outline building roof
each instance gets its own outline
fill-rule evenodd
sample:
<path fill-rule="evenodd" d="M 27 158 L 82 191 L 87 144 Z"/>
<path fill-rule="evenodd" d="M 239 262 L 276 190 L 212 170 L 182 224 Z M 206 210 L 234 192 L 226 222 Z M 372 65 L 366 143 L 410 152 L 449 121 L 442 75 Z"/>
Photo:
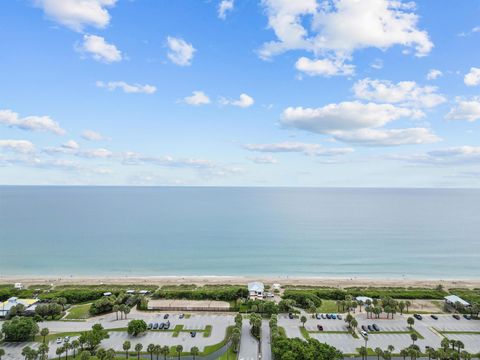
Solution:
<path fill-rule="evenodd" d="M 15 297 L 11 297 L 13 298 L 10 298 L 6 301 L 0 304 L 0 312 L 3 313 L 8 313 L 12 307 L 17 306 L 15 305 L 21 304 L 25 306 L 26 308 L 33 304 L 34 304 L 39 300 L 35 299 L 19 299 Z"/>
<path fill-rule="evenodd" d="M 248 284 L 248 288 L 249 292 L 255 292 L 259 293 L 264 291 L 264 284 L 261 282 L 251 282 L 249 283 Z"/>
<path fill-rule="evenodd" d="M 355 300 L 358 301 L 362 301 L 360 302 L 366 303 L 367 301 L 368 300 L 373 301 L 373 299 L 369 297 L 363 296 L 357 296 Z"/>
<path fill-rule="evenodd" d="M 449 295 L 444 297 L 444 299 L 448 302 L 454 304 L 458 302 L 464 306 L 470 306 L 470 303 L 469 303 L 456 295 Z"/>

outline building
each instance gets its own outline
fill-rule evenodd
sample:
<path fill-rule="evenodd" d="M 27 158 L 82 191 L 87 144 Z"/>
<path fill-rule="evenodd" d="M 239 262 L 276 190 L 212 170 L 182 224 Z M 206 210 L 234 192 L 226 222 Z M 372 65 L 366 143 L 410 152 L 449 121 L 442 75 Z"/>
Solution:
<path fill-rule="evenodd" d="M 260 282 L 250 282 L 248 284 L 249 298 L 252 300 L 256 300 L 256 299 L 260 300 L 264 298 L 264 284 Z"/>
<path fill-rule="evenodd" d="M 21 283 L 15 283 L 14 286 L 14 288 L 18 290 L 22 290 L 23 288 L 23 284 Z"/>
<path fill-rule="evenodd" d="M 276 290 L 280 291 L 281 287 L 281 285 L 277 283 L 276 283 L 272 285 L 272 289 L 275 290 Z"/>
<path fill-rule="evenodd" d="M 358 296 L 354 299 L 358 302 L 357 303 L 361 302 L 366 305 L 367 301 L 373 302 L 373 299 L 369 297 L 363 296 Z"/>
<path fill-rule="evenodd" d="M 449 295 L 444 297 L 445 303 L 447 305 L 449 305 L 455 307 L 458 305 L 456 304 L 460 304 L 464 307 L 470 307 L 470 303 L 469 303 L 456 295 Z"/>
<path fill-rule="evenodd" d="M 15 297 L 10 298 L 1 304 L 0 305 L 0 318 L 5 318 L 9 313 L 12 308 L 20 304 L 24 306 L 26 310 L 27 309 L 38 302 L 38 300 L 36 299 L 19 299 Z"/>

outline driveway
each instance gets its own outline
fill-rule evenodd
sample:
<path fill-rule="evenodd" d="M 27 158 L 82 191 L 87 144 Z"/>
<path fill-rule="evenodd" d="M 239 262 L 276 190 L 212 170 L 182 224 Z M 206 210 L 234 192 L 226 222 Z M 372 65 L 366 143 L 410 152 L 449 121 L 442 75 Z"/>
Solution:
<path fill-rule="evenodd" d="M 242 327 L 241 342 L 239 354 L 238 359 L 241 360 L 258 360 L 259 355 L 258 352 L 258 343 L 257 339 L 252 336 L 250 332 L 250 326 L 249 322 L 246 318 L 243 322 Z"/>
<path fill-rule="evenodd" d="M 263 320 L 262 323 L 261 338 L 261 342 L 262 360 L 270 360 L 272 359 L 271 348 L 271 341 L 270 330 L 269 321 L 267 320 Z"/>

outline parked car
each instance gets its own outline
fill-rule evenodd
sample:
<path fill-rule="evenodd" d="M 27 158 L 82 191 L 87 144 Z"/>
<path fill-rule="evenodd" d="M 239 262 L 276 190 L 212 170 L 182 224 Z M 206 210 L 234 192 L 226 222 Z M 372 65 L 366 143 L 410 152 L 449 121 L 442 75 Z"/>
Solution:
<path fill-rule="evenodd" d="M 178 316 L 180 317 L 178 318 L 183 319 L 185 315 L 183 313 Z"/>
<path fill-rule="evenodd" d="M 342 320 L 342 317 L 339 313 L 337 316 L 337 319 Z"/>
<path fill-rule="evenodd" d="M 419 314 L 414 314 L 413 316 L 418 320 L 422 320 L 424 318 Z"/>
<path fill-rule="evenodd" d="M 151 324 L 150 322 L 147 327 L 148 330 L 152 330 L 153 326 L 152 322 Z"/>
<path fill-rule="evenodd" d="M 159 325 L 159 329 L 162 330 L 164 329 L 165 323 L 160 323 Z"/>
<path fill-rule="evenodd" d="M 323 331 L 324 330 L 322 325 L 318 324 L 317 327 L 317 328 L 319 331 Z"/>
<path fill-rule="evenodd" d="M 465 314 L 462 316 L 467 320 L 471 320 L 471 315 Z"/>
<path fill-rule="evenodd" d="M 195 331 L 191 331 L 190 333 L 191 337 L 195 337 L 196 336 L 196 332 Z"/>
<path fill-rule="evenodd" d="M 168 320 L 164 325 L 164 330 L 168 330 L 170 326 L 170 322 Z"/>
<path fill-rule="evenodd" d="M 326 314 L 327 319 L 331 319 L 332 318 L 330 314 Z"/>
<path fill-rule="evenodd" d="M 366 332 L 367 330 L 367 328 L 364 324 L 363 326 L 362 324 L 361 329 Z"/>
<path fill-rule="evenodd" d="M 460 320 L 460 316 L 458 314 L 454 314 L 453 317 L 454 318 L 457 320 Z"/>
<path fill-rule="evenodd" d="M 373 324 L 372 327 L 375 331 L 380 331 L 380 328 L 377 326 L 379 325 Z"/>
<path fill-rule="evenodd" d="M 321 314 L 322 318 L 323 319 L 327 319 L 327 318 L 326 314 Z"/>
<path fill-rule="evenodd" d="M 64 338 L 64 342 L 67 343 L 70 341 L 70 336 L 65 336 Z"/>
<path fill-rule="evenodd" d="M 289 319 L 293 319 L 294 317 L 293 313 L 289 313 L 288 315 Z"/>
<path fill-rule="evenodd" d="M 370 325 L 367 326 L 369 332 L 370 332 L 374 331 L 372 326 Z"/>
<path fill-rule="evenodd" d="M 367 336 L 368 338 L 368 333 L 367 332 L 362 330 L 361 332 L 360 332 L 362 336 L 366 338 Z"/>
<path fill-rule="evenodd" d="M 331 318 L 333 319 L 336 319 L 336 314 L 331 314 Z"/>
<path fill-rule="evenodd" d="M 169 318 L 169 314 L 165 314 L 164 317 L 164 319 L 168 319 Z"/>
<path fill-rule="evenodd" d="M 159 328 L 159 324 L 158 323 L 154 323 L 153 328 L 153 330 L 157 330 Z"/>
<path fill-rule="evenodd" d="M 437 320 L 438 320 L 438 316 L 437 315 L 433 315 L 432 313 L 431 317 L 432 319 Z"/>
<path fill-rule="evenodd" d="M 63 343 L 62 342 L 62 338 L 60 337 L 59 337 L 56 339 L 56 343 L 59 344 Z"/>

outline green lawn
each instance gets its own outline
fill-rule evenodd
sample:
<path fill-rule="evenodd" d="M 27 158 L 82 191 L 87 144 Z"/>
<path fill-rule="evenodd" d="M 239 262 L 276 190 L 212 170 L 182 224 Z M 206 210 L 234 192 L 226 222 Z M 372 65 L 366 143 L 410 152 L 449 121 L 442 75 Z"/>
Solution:
<path fill-rule="evenodd" d="M 218 360 L 235 360 L 237 357 L 237 353 L 234 352 L 232 347 L 229 347 L 228 351 L 226 352 L 221 356 L 216 359 Z"/>
<path fill-rule="evenodd" d="M 91 303 L 85 303 L 87 304 L 77 305 L 70 308 L 68 313 L 65 317 L 64 319 L 70 319 L 68 320 L 75 319 L 86 319 L 90 317 L 89 308 L 90 310 Z"/>
<path fill-rule="evenodd" d="M 334 313 L 338 312 L 338 308 L 335 301 L 333 300 L 322 300 L 322 306 L 316 310 L 320 313 Z"/>

